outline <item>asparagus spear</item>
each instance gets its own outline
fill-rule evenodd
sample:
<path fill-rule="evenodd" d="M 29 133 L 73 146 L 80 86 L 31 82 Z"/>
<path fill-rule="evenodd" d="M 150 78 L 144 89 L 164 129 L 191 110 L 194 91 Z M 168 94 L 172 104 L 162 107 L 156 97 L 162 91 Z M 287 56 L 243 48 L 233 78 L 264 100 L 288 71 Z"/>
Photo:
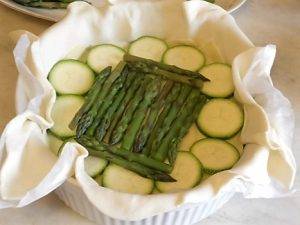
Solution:
<path fill-rule="evenodd" d="M 117 123 L 116 127 L 113 131 L 111 136 L 110 139 L 111 144 L 116 144 L 120 142 L 123 137 L 126 130 L 129 124 L 136 109 L 140 103 L 143 98 L 145 90 L 147 86 L 147 85 L 151 80 L 150 76 L 146 76 L 134 97 L 131 100 L 125 110 L 120 121 Z"/>
<path fill-rule="evenodd" d="M 83 105 L 76 114 L 69 126 L 71 130 L 75 129 L 79 121 L 84 114 L 90 110 L 96 99 L 99 92 L 100 92 L 104 82 L 105 82 L 106 78 L 110 75 L 111 71 L 111 67 L 106 67 L 108 68 L 103 69 L 96 78 L 96 79 L 93 85 L 87 94 L 85 102 Z"/>
<path fill-rule="evenodd" d="M 149 115 L 139 134 L 134 146 L 134 152 L 141 152 L 150 134 L 154 127 L 158 117 L 160 111 L 164 104 L 166 100 L 166 96 L 168 95 L 174 84 L 174 82 L 170 81 L 167 81 L 162 90 L 157 100 L 152 106 L 150 110 Z"/>
<path fill-rule="evenodd" d="M 135 77 L 135 74 L 133 73 L 129 73 L 127 77 L 126 81 L 124 85 L 117 95 L 113 101 L 113 103 L 110 107 L 106 112 L 98 127 L 97 127 L 95 136 L 98 141 L 102 141 L 105 135 L 107 130 L 112 122 L 113 119 L 116 113 L 117 108 L 121 106 L 120 105 L 125 97 L 127 92 L 128 92 L 128 89 L 132 83 Z"/>
<path fill-rule="evenodd" d="M 202 89 L 203 83 L 203 81 L 199 79 L 193 78 L 186 76 L 179 75 L 175 73 L 170 72 L 165 70 L 162 70 L 158 68 L 150 68 L 145 64 L 140 62 L 137 62 L 133 63 L 128 63 L 128 64 L 131 69 L 139 71 L 143 73 L 149 73 L 160 76 L 166 79 L 185 84 L 201 89 Z"/>
<path fill-rule="evenodd" d="M 132 171 L 144 177 L 155 180 L 155 181 L 168 182 L 176 182 L 176 180 L 169 175 L 169 174 L 154 170 L 135 162 L 130 162 L 126 160 L 121 157 L 115 155 L 110 152 L 104 151 L 96 151 L 90 148 L 86 148 L 88 149 L 90 155 L 102 158 L 107 160 L 120 166 L 124 168 Z"/>
<path fill-rule="evenodd" d="M 114 83 L 113 83 L 109 92 L 106 96 L 104 100 L 103 99 L 103 103 L 99 108 L 97 114 L 97 115 L 94 120 L 90 127 L 87 130 L 87 134 L 91 136 L 93 136 L 96 129 L 100 123 L 102 119 L 103 115 L 113 102 L 113 99 L 114 97 L 123 86 L 124 84 L 124 82 L 127 76 L 127 71 L 123 70 L 122 75 L 116 79 Z"/>
<path fill-rule="evenodd" d="M 64 9 L 68 6 L 69 2 L 57 1 L 46 1 L 36 0 L 13 0 L 16 2 L 22 5 L 29 7 L 43 8 L 50 9 Z"/>
<path fill-rule="evenodd" d="M 200 79 L 204 81 L 209 81 L 209 79 L 200 74 L 200 73 L 183 69 L 175 66 L 166 64 L 149 59 L 147 59 L 135 56 L 129 54 L 125 54 L 123 58 L 127 63 L 134 65 L 138 65 L 138 64 L 143 67 L 145 67 L 150 70 L 152 70 L 148 72 L 156 74 L 155 71 L 160 71 L 162 70 L 170 72 L 176 74 L 189 77 L 196 79 Z M 157 72 L 160 73 L 162 72 Z"/>
<path fill-rule="evenodd" d="M 85 133 L 87 129 L 92 123 L 97 115 L 98 109 L 100 108 L 104 101 L 105 97 L 109 91 L 112 84 L 121 74 L 126 64 L 122 61 L 121 61 L 110 75 L 106 80 L 101 91 L 100 92 L 97 96 L 95 103 L 90 110 L 90 111 L 83 115 L 79 121 L 76 131 L 76 136 L 79 137 Z"/>
<path fill-rule="evenodd" d="M 114 114 L 113 119 L 109 128 L 107 132 L 111 137 L 112 135 L 112 133 L 114 129 L 115 129 L 118 122 L 120 121 L 126 107 L 133 97 L 136 92 L 140 86 L 142 82 L 143 78 L 143 76 L 139 74 L 136 74 L 136 72 L 132 72 L 137 75 L 134 80 L 132 84 L 127 91 L 124 99 L 119 106 L 117 111 Z"/>
<path fill-rule="evenodd" d="M 186 119 L 187 119 L 197 103 L 197 99 L 199 98 L 201 94 L 199 90 L 193 89 L 191 93 L 189 95 L 186 101 L 184 106 L 180 109 L 179 115 L 177 119 L 172 125 L 169 130 L 169 131 L 166 135 L 162 140 L 160 145 L 157 151 L 154 156 L 155 159 L 162 161 L 164 161 L 166 157 L 168 152 L 168 148 L 172 139 L 177 136 L 181 127 L 186 123 Z"/>
<path fill-rule="evenodd" d="M 181 86 L 179 83 L 175 83 L 169 95 L 167 96 L 164 107 L 158 118 L 153 130 L 149 138 L 146 143 L 146 147 L 143 149 L 142 153 L 146 155 L 149 155 L 151 151 L 152 147 L 152 144 L 154 141 L 158 132 L 158 131 L 162 124 L 170 109 L 173 101 L 175 101 L 178 96 L 178 95 L 180 92 Z"/>
<path fill-rule="evenodd" d="M 187 98 L 192 89 L 192 88 L 186 85 L 182 85 L 180 93 L 177 100 L 172 103 L 172 105 L 166 117 L 163 122 L 161 127 L 158 129 L 156 138 L 155 139 L 152 144 L 152 151 L 151 155 L 154 156 L 155 152 L 158 148 L 163 138 L 170 129 L 172 122 L 178 117 L 178 113 L 179 113 Z"/>
<path fill-rule="evenodd" d="M 129 125 L 125 135 L 122 142 L 122 148 L 127 150 L 131 149 L 135 139 L 136 135 L 140 128 L 147 113 L 149 107 L 152 103 L 155 98 L 158 94 L 160 89 L 161 84 L 160 79 L 155 78 L 147 85 L 146 90 L 144 97 L 144 98 L 139 105 L 133 116 L 133 118 Z"/>
<path fill-rule="evenodd" d="M 126 166 L 130 164 L 138 164 L 145 168 L 152 170 L 154 169 L 156 171 L 162 174 L 171 172 L 171 166 L 165 163 L 160 162 L 141 154 L 134 153 L 126 151 L 115 146 L 110 146 L 106 144 L 99 142 L 94 138 L 85 136 L 76 139 L 79 143 L 86 147 L 91 155 L 100 156 L 100 158 L 102 153 L 108 153 L 113 158 L 117 158 L 122 159 L 122 160 L 124 164 L 120 165 L 126 168 L 128 168 Z M 166 179 L 172 179 L 171 177 L 166 174 Z M 117 163 L 112 160 L 108 159 L 111 161 L 117 164 Z"/>
<path fill-rule="evenodd" d="M 178 135 L 178 137 L 172 139 L 170 145 L 168 152 L 168 160 L 171 166 L 172 165 L 173 165 L 176 159 L 178 151 L 178 145 L 186 134 L 193 123 L 194 123 L 198 116 L 201 109 L 205 103 L 206 101 L 206 97 L 203 95 L 201 95 L 195 107 L 191 116 L 187 118 L 184 124 L 180 129 Z"/>

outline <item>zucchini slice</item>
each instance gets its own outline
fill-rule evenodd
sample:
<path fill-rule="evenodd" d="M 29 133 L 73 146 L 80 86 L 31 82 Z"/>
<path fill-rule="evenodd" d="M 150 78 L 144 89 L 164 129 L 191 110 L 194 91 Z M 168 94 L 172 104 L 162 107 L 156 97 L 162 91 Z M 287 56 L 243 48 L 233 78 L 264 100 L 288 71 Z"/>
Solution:
<path fill-rule="evenodd" d="M 240 157 L 239 152 L 233 145 L 223 140 L 211 138 L 205 138 L 193 144 L 191 148 L 191 152 L 199 159 L 203 166 L 205 173 L 212 174 L 225 170 L 232 168 L 234 164 L 238 161 Z"/>
<path fill-rule="evenodd" d="M 78 143 L 74 140 L 74 136 L 70 137 L 65 139 L 64 140 L 57 153 L 57 156 L 60 156 L 65 145 L 70 142 L 73 143 Z"/>
<path fill-rule="evenodd" d="M 212 99 L 204 105 L 200 112 L 197 120 L 197 124 L 199 128 L 206 136 L 210 137 L 226 139 L 230 138 L 240 131 L 239 130 L 243 127 L 244 117 L 243 111 L 237 103 L 232 100 L 228 99 Z"/>
<path fill-rule="evenodd" d="M 55 89 L 57 93 L 62 94 L 68 94 L 81 95 L 87 92 L 90 88 L 94 82 L 94 73 L 90 67 L 80 61 L 71 59 L 63 60 L 56 63 L 51 70 L 49 74 L 49 81 Z"/>
<path fill-rule="evenodd" d="M 98 175 L 104 170 L 108 163 L 108 161 L 104 159 L 97 157 L 93 156 L 89 156 L 85 158 L 84 162 L 85 170 L 89 176 L 94 177 L 97 175 Z"/>
<path fill-rule="evenodd" d="M 201 139 L 205 138 L 205 135 L 202 134 L 197 127 L 196 124 L 193 124 L 190 128 L 188 132 L 184 137 L 179 144 L 179 150 L 182 151 L 190 151 L 190 146 L 191 148 L 192 144 Z"/>
<path fill-rule="evenodd" d="M 100 187 L 101 185 L 102 187 L 102 180 L 103 176 L 101 175 L 96 175 L 98 176 L 94 177 L 94 179 Z"/>
<path fill-rule="evenodd" d="M 122 48 L 119 47 L 111 44 L 101 44 L 103 45 L 98 45 L 90 49 L 90 50 L 87 56 L 87 64 L 97 73 L 98 73 L 108 66 L 112 66 L 113 70 L 117 64 L 121 61 L 125 52 Z"/>
<path fill-rule="evenodd" d="M 62 144 L 63 144 L 63 140 L 62 140 L 50 133 L 47 134 L 48 139 L 48 143 L 51 151 L 57 156 L 58 156 L 58 153 Z"/>
<path fill-rule="evenodd" d="M 52 109 L 51 116 L 54 122 L 54 125 L 49 129 L 57 136 L 63 138 L 70 137 L 75 135 L 75 130 L 70 130 L 69 125 L 71 121 L 75 115 L 78 110 L 80 109 L 84 102 L 84 97 L 73 95 L 63 95 L 58 97 L 57 98 Z"/>
<path fill-rule="evenodd" d="M 168 46 L 167 46 L 166 42 L 158 38 L 150 36 L 144 36 L 137 39 L 130 44 L 129 49 L 129 54 L 144 58 L 153 60 L 159 62 L 161 61 L 162 57 Z"/>
<path fill-rule="evenodd" d="M 157 194 L 161 193 L 155 186 L 151 194 Z"/>
<path fill-rule="evenodd" d="M 202 182 L 209 178 L 212 174 L 209 174 L 204 172 L 203 175 L 201 182 Z"/>
<path fill-rule="evenodd" d="M 145 195 L 151 193 L 154 187 L 154 183 L 153 180 L 146 178 L 142 177 L 139 175 L 135 173 L 124 168 L 114 164 L 110 164 L 105 170 L 103 174 L 102 185 L 109 188 L 113 189 L 117 191 L 135 194 L 141 194 Z"/>
<path fill-rule="evenodd" d="M 170 65 L 174 65 L 183 69 L 194 71 L 198 71 L 205 63 L 205 58 L 202 52 L 198 49 L 192 46 L 186 45 L 178 45 L 168 49 L 163 56 L 163 62 Z"/>
<path fill-rule="evenodd" d="M 232 73 L 231 68 L 229 65 L 220 63 L 214 63 L 203 67 L 199 72 L 210 80 L 210 82 L 205 82 L 203 83 L 202 92 L 204 94 L 211 97 L 224 97 L 222 98 L 228 97 L 233 94 L 234 90 L 234 87 Z"/>
<path fill-rule="evenodd" d="M 170 175 L 175 179 L 178 181 L 174 182 L 156 182 L 156 188 L 161 192 L 167 193 L 172 192 L 174 192 L 184 190 L 191 188 L 195 186 L 201 181 L 202 175 L 202 166 L 199 160 L 192 154 L 190 152 L 182 151 L 183 152 L 178 152 L 178 155 L 174 165 L 174 168 Z"/>
<path fill-rule="evenodd" d="M 244 147 L 243 143 L 242 143 L 240 138 L 241 134 L 239 133 L 236 134 L 236 135 L 227 140 L 226 141 L 233 145 L 239 152 L 241 155 L 243 152 Z"/>

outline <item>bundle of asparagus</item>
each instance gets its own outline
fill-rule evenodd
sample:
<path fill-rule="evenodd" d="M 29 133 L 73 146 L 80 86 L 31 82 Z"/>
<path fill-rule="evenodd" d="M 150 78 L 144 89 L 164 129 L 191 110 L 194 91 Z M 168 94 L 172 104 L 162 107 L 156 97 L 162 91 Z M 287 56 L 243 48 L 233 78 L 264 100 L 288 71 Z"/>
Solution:
<path fill-rule="evenodd" d="M 207 98 L 200 91 L 203 81 L 209 81 L 199 73 L 181 69 L 177 67 L 126 54 L 123 59 L 112 72 L 110 66 L 101 71 L 87 95 L 85 103 L 77 113 L 70 124 L 71 129 L 76 129 L 76 141 L 86 147 L 91 155 L 98 156 L 153 180 L 168 182 L 176 181 L 169 175 L 176 159 L 178 149 L 177 146 L 195 120 Z M 169 163 L 164 163 L 167 158 Z"/>
<path fill-rule="evenodd" d="M 67 7 L 69 3 L 76 1 L 81 1 L 79 0 L 12 0 L 19 4 L 29 7 L 41 8 L 50 9 L 63 9 Z M 214 0 L 205 0 L 212 3 L 214 3 Z"/>
<path fill-rule="evenodd" d="M 28 7 L 42 8 L 51 9 L 63 9 L 67 7 L 71 2 L 77 1 L 79 0 L 13 0 L 17 3 Z"/>

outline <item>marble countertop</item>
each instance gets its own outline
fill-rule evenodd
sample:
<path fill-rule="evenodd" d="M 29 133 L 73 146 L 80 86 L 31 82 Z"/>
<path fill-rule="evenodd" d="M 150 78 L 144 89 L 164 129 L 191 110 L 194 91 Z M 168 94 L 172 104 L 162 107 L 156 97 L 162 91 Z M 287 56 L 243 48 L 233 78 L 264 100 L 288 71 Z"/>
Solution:
<path fill-rule="evenodd" d="M 249 38 L 258 46 L 263 46 L 269 43 L 277 45 L 277 56 L 272 71 L 272 77 L 275 85 L 291 101 L 295 111 L 296 119 L 296 127 L 293 148 L 298 166 L 300 162 L 300 47 L 300 0 L 287 0 L 283 1 L 279 0 L 248 0 L 243 7 L 233 14 L 238 24 Z M 300 195 L 297 191 L 293 196 L 287 198 L 275 199 L 243 199 L 241 196 L 237 195 L 221 209 L 216 213 L 197 225 L 230 225 L 300 225 Z M 14 95 L 17 72 L 14 63 L 12 53 L 12 49 L 8 35 L 10 31 L 21 29 L 28 30 L 36 34 L 40 33 L 52 24 L 46 21 L 41 20 L 19 13 L 0 5 L 0 85 L 1 89 L 0 96 L 0 134 L 6 123 L 15 115 L 14 104 Z M 56 195 L 51 194 L 29 206 L 19 209 L 8 209 L 0 210 L 0 225 L 53 225 L 92 225 L 95 224 L 82 217 L 63 204 Z M 296 180 L 295 188 L 300 189 L 300 176 L 298 172 Z"/>

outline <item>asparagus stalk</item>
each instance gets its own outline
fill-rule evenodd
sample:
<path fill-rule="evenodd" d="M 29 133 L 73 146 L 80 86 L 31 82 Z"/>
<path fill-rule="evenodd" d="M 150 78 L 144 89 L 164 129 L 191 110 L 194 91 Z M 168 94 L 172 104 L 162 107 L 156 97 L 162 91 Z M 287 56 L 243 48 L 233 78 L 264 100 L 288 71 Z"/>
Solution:
<path fill-rule="evenodd" d="M 55 1 L 52 2 L 48 1 L 44 1 L 38 0 L 39 1 L 22 0 L 13 0 L 19 4 L 29 7 L 41 8 L 52 9 L 64 9 L 68 6 L 69 2 L 65 2 Z"/>
<path fill-rule="evenodd" d="M 113 83 L 109 92 L 103 101 L 103 103 L 98 110 L 97 115 L 94 120 L 90 127 L 88 128 L 86 133 L 91 136 L 93 136 L 96 129 L 100 123 L 103 117 L 103 115 L 109 108 L 112 103 L 113 105 L 113 100 L 115 96 L 118 92 L 124 85 L 124 81 L 126 80 L 127 75 L 127 71 L 124 70 L 121 76 Z"/>
<path fill-rule="evenodd" d="M 172 123 L 178 116 L 178 114 L 180 111 L 189 95 L 190 91 L 191 93 L 192 88 L 186 85 L 182 85 L 180 93 L 177 100 L 176 98 L 176 101 L 174 101 L 168 113 L 163 122 L 161 127 L 158 130 L 157 135 L 152 145 L 152 156 L 154 156 L 155 152 L 158 148 L 163 138 L 170 129 Z"/>
<path fill-rule="evenodd" d="M 139 134 L 134 146 L 134 152 L 141 152 L 150 134 L 154 127 L 158 117 L 160 111 L 164 104 L 166 100 L 166 98 L 172 88 L 174 84 L 174 82 L 170 81 L 167 81 L 162 90 L 157 100 L 152 106 L 150 110 L 149 115 Z"/>
<path fill-rule="evenodd" d="M 108 152 L 115 155 L 116 156 L 122 157 L 127 162 L 134 162 L 139 163 L 139 164 L 148 168 L 154 169 L 161 172 L 170 173 L 172 169 L 171 166 L 165 163 L 155 160 L 144 155 L 126 151 L 124 149 L 116 147 L 117 146 L 112 146 L 99 142 L 94 138 L 86 136 L 83 136 L 76 140 L 84 146 L 90 149 L 92 149 L 96 152 Z"/>
<path fill-rule="evenodd" d="M 107 132 L 111 137 L 113 131 L 116 127 L 119 121 L 120 121 L 126 107 L 129 103 L 140 86 L 142 82 L 143 78 L 143 76 L 139 76 L 141 74 L 138 74 L 135 78 L 132 84 L 126 92 L 126 94 L 123 101 L 120 104 L 117 111 L 115 112 L 113 116 L 113 120 L 112 120 L 108 130 Z M 136 75 L 135 71 L 134 73 L 133 71 L 134 75 Z"/>
<path fill-rule="evenodd" d="M 162 124 L 170 109 L 173 101 L 174 102 L 175 101 L 179 94 L 180 93 L 181 85 L 177 83 L 175 83 L 169 95 L 167 96 L 164 107 L 158 118 L 153 130 L 152 131 L 150 136 L 146 143 L 146 147 L 143 149 L 142 153 L 146 155 L 149 155 L 151 151 L 152 147 L 152 145 L 155 139 L 159 129 L 162 125 Z"/>
<path fill-rule="evenodd" d="M 111 106 L 109 107 L 100 123 L 96 130 L 95 136 L 98 141 L 102 141 L 104 137 L 106 134 L 106 132 L 112 122 L 113 119 L 115 114 L 116 114 L 117 109 L 120 105 L 125 97 L 127 92 L 128 92 L 128 89 L 132 83 L 135 77 L 135 74 L 133 73 L 129 73 L 127 77 L 126 81 L 124 85 L 117 95 L 115 97 Z"/>
<path fill-rule="evenodd" d="M 137 134 L 146 116 L 149 107 L 152 103 L 155 98 L 158 94 L 160 89 L 161 84 L 160 79 L 155 78 L 147 85 L 146 90 L 144 97 L 144 98 L 139 105 L 133 116 L 133 118 L 129 125 L 125 135 L 122 142 L 122 148 L 127 150 L 131 149 Z"/>
<path fill-rule="evenodd" d="M 110 74 L 111 72 L 111 67 L 106 67 L 108 68 L 103 69 L 96 78 L 96 79 L 93 85 L 87 94 L 85 102 L 83 105 L 76 114 L 69 126 L 71 130 L 75 129 L 79 121 L 84 114 L 90 110 L 96 99 L 99 92 L 100 92 L 104 82 Z"/>
<path fill-rule="evenodd" d="M 187 118 L 184 124 L 180 129 L 177 138 L 173 138 L 171 141 L 170 146 L 168 152 L 168 160 L 170 164 L 170 165 L 174 165 L 174 163 L 176 159 L 178 151 L 178 145 L 186 134 L 193 123 L 194 123 L 198 116 L 201 109 L 205 103 L 206 101 L 206 97 L 203 95 L 201 95 L 199 99 L 197 104 L 196 104 L 192 114 L 191 116 Z"/>
<path fill-rule="evenodd" d="M 200 74 L 200 73 L 183 69 L 175 66 L 166 64 L 149 59 L 147 59 L 135 56 L 129 54 L 125 54 L 123 58 L 126 62 L 132 65 L 138 65 L 138 64 L 142 67 L 144 67 L 151 71 L 148 72 L 156 74 L 156 70 L 158 73 L 162 73 L 158 71 L 162 70 L 170 72 L 176 74 L 189 77 L 196 79 L 200 79 L 204 81 L 209 81 L 209 79 Z"/>
<path fill-rule="evenodd" d="M 146 77 L 139 88 L 137 92 L 126 108 L 122 116 L 121 120 L 117 123 L 116 127 L 117 128 L 113 130 L 112 135 L 110 139 L 111 144 L 116 144 L 120 142 L 123 137 L 126 130 L 132 118 L 135 111 L 142 100 L 148 83 L 152 80 L 149 76 L 146 76 Z"/>
<path fill-rule="evenodd" d="M 151 68 L 150 68 L 145 64 L 138 62 L 134 63 L 129 63 L 129 66 L 131 69 L 139 71 L 143 73 L 149 73 L 160 76 L 166 79 L 185 84 L 201 89 L 202 89 L 203 83 L 203 81 L 199 79 L 191 78 L 186 76 L 178 75 L 178 74 L 156 68 L 155 69 Z"/>
<path fill-rule="evenodd" d="M 126 160 L 121 157 L 115 155 L 110 152 L 104 151 L 96 151 L 90 148 L 86 148 L 88 149 L 90 155 L 102 158 L 107 160 L 120 166 L 124 168 L 132 171 L 146 178 L 152 179 L 156 181 L 167 182 L 176 182 L 176 180 L 169 175 L 169 174 L 154 170 L 135 162 L 130 162 Z"/>
<path fill-rule="evenodd" d="M 97 96 L 96 100 L 89 112 L 87 112 L 84 116 L 83 115 L 79 121 L 76 131 L 76 136 L 79 137 L 83 135 L 86 131 L 88 127 L 92 124 L 96 116 L 97 116 L 98 110 L 102 105 L 108 92 L 109 92 L 110 88 L 113 83 L 121 74 L 126 64 L 122 61 L 121 61 L 110 75 L 106 80 L 101 91 L 100 92 Z"/>
<path fill-rule="evenodd" d="M 177 136 L 181 127 L 185 125 L 186 121 L 186 120 L 194 108 L 197 103 L 197 99 L 199 98 L 201 94 L 198 90 L 194 89 L 189 95 L 184 106 L 180 109 L 179 115 L 176 121 L 175 120 L 165 137 L 163 138 L 159 147 L 153 158 L 157 160 L 164 161 L 168 153 L 168 151 L 171 140 Z"/>

